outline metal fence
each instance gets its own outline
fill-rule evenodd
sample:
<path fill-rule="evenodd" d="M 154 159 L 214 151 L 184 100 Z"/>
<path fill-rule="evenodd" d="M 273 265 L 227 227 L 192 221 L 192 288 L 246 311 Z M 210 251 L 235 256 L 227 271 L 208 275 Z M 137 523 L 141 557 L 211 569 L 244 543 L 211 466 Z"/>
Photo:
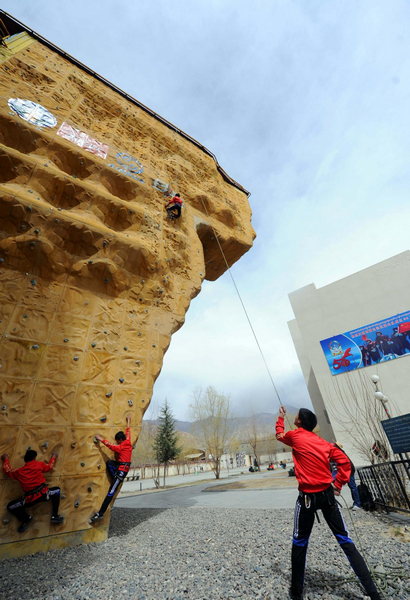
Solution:
<path fill-rule="evenodd" d="M 400 511 L 410 513 L 410 460 L 393 461 L 364 467 L 357 469 L 361 483 L 367 486 L 376 504 L 386 510 Z"/>

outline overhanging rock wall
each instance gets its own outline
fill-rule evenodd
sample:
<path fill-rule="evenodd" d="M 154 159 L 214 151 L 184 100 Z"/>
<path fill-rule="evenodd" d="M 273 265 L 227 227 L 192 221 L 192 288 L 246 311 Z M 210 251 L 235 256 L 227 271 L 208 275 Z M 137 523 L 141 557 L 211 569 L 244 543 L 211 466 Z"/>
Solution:
<path fill-rule="evenodd" d="M 8 39 L 9 51 L 0 55 L 0 453 L 8 452 L 13 468 L 23 465 L 22 457 L 29 446 L 38 451 L 40 460 L 49 459 L 52 451 L 60 453 L 48 482 L 62 488 L 61 514 L 66 518 L 62 526 L 50 527 L 50 505 L 40 505 L 31 510 L 36 519 L 25 534 L 17 534 L 18 522 L 6 512 L 7 503 L 21 494 L 18 484 L 0 475 L 0 557 L 15 556 L 70 544 L 105 539 L 110 518 L 108 512 L 102 525 L 91 527 L 88 518 L 99 507 L 108 487 L 104 462 L 112 453 L 92 442 L 96 431 L 112 440 L 117 429 L 125 427 L 125 414 L 132 415 L 132 436 L 135 443 L 171 336 L 182 324 L 191 300 L 199 293 L 203 278 L 214 280 L 227 269 L 215 239 L 215 231 L 231 265 L 251 247 L 254 236 L 246 193 L 222 177 L 213 158 L 200 148 L 54 50 L 22 33 L 19 40 Z M 180 221 L 165 220 L 164 193 L 168 188 L 180 192 L 185 204 Z"/>

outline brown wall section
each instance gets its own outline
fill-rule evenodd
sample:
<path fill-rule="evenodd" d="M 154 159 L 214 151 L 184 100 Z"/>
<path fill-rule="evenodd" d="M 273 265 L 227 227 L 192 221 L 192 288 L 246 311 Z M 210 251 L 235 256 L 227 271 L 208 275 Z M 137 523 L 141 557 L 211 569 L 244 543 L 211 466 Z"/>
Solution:
<path fill-rule="evenodd" d="M 36 520 L 25 534 L 17 534 L 17 521 L 6 512 L 6 502 L 20 495 L 19 485 L 0 476 L 0 536 L 9 557 L 14 552 L 9 543 L 90 529 L 89 519 L 108 489 L 104 463 L 112 454 L 92 441 L 97 430 L 110 440 L 125 423 L 125 415 L 132 414 L 132 438 L 135 442 L 172 334 L 182 325 L 191 300 L 199 293 L 203 279 L 215 280 L 227 269 L 215 239 L 217 234 L 231 265 L 252 246 L 251 212 L 246 194 L 223 179 L 211 157 L 158 120 L 41 43 L 34 41 L 28 47 L 0 63 L 0 453 L 8 452 L 13 467 L 22 466 L 22 458 L 28 446 L 39 451 L 39 459 L 49 459 L 52 451 L 60 453 L 48 482 L 62 487 L 61 512 L 65 518 L 64 525 L 50 529 L 50 506 L 41 505 L 32 510 Z M 55 127 L 43 127 L 22 118 L 7 105 L 11 97 L 39 103 L 58 119 Z M 106 159 L 99 157 L 56 134 L 64 122 L 109 146 Z M 185 203 L 181 220 L 174 223 L 165 219 L 164 194 L 153 186 L 157 178 L 181 193 Z M 101 531 L 106 535 L 108 515 Z"/>

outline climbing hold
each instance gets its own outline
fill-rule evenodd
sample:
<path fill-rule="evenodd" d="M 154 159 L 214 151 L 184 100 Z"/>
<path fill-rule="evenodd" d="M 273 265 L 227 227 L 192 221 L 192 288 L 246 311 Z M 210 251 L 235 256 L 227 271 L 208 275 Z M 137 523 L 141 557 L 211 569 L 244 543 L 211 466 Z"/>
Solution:
<path fill-rule="evenodd" d="M 119 378 L 120 383 L 123 383 L 124 381 L 124 379 L 123 378 Z"/>
<path fill-rule="evenodd" d="M 47 441 L 43 443 L 42 446 L 43 447 L 46 449 L 48 449 L 49 444 L 48 443 Z"/>
<path fill-rule="evenodd" d="M 152 344 L 152 347 L 155 348 L 156 346 L 156 344 Z"/>
<path fill-rule="evenodd" d="M 110 398 L 112 396 L 112 392 L 108 392 L 106 395 L 107 398 Z"/>
<path fill-rule="evenodd" d="M 36 280 L 34 279 L 32 279 L 30 283 L 31 283 L 32 286 L 35 286 L 36 284 Z"/>
<path fill-rule="evenodd" d="M 0 264 L 4 262 L 4 258 L 0 258 Z"/>
<path fill-rule="evenodd" d="M 127 351 L 129 349 L 126 347 L 124 347 L 124 350 Z"/>
<path fill-rule="evenodd" d="M 78 509 L 79 503 L 79 501 L 76 501 L 74 505 L 76 509 L 77 507 Z"/>
<path fill-rule="evenodd" d="M 98 464 L 97 467 L 99 469 L 101 469 L 101 464 Z"/>
<path fill-rule="evenodd" d="M 142 280 L 143 285 L 145 282 L 145 280 Z"/>
<path fill-rule="evenodd" d="M 109 278 L 108 277 L 105 279 L 105 283 L 108 283 L 109 282 Z"/>
<path fill-rule="evenodd" d="M 143 299 L 141 298 L 139 298 L 139 300 L 141 303 Z"/>
<path fill-rule="evenodd" d="M 64 344 L 65 343 L 69 342 L 69 338 L 65 338 L 64 340 Z"/>
<path fill-rule="evenodd" d="M 4 525 L 6 525 L 11 522 L 10 521 L 9 519 L 4 519 L 3 522 Z"/>
<path fill-rule="evenodd" d="M 141 332 L 138 332 L 138 336 L 141 336 L 142 335 Z"/>
<path fill-rule="evenodd" d="M 62 211 L 62 208 L 58 207 L 58 211 Z"/>
<path fill-rule="evenodd" d="M 89 260 L 88 263 L 89 264 L 93 264 L 93 260 Z"/>
<path fill-rule="evenodd" d="M 104 334 L 108 334 L 108 330 L 107 332 L 105 329 Z"/>
<path fill-rule="evenodd" d="M 35 229 L 34 232 L 35 234 L 39 234 L 39 229 Z"/>
<path fill-rule="evenodd" d="M 2 408 L 3 411 L 6 411 L 7 410 L 7 406 L 5 405 L 3 405 Z"/>
<path fill-rule="evenodd" d="M 75 440 L 73 443 L 72 441 L 71 447 L 74 448 L 75 448 L 76 444 Z"/>
<path fill-rule="evenodd" d="M 103 247 L 105 248 L 106 247 L 108 242 L 105 240 L 103 242 Z"/>
<path fill-rule="evenodd" d="M 128 403 L 130 407 L 133 406 L 133 402 L 130 398 L 130 400 L 128 400 Z"/>
<path fill-rule="evenodd" d="M 133 371 L 133 375 L 134 373 L 136 376 L 137 372 L 138 371 Z"/>
<path fill-rule="evenodd" d="M 58 223 L 60 222 L 59 219 L 56 218 L 55 221 L 55 223 L 59 224 Z M 60 209 L 59 208 L 59 210 L 60 210 Z"/>
<path fill-rule="evenodd" d="M 26 314 L 24 314 L 23 317 L 25 319 L 29 316 Z"/>
<path fill-rule="evenodd" d="M 74 361 L 78 361 L 79 359 L 78 355 L 77 357 L 76 355 L 74 358 Z"/>
<path fill-rule="evenodd" d="M 145 399 L 141 399 L 142 402 L 145 402 Z"/>
<path fill-rule="evenodd" d="M 36 350 L 40 347 L 39 346 L 35 344 L 35 345 L 32 346 L 32 349 Z"/>
<path fill-rule="evenodd" d="M 29 244 L 31 248 L 34 248 L 36 246 L 36 242 L 35 241 L 31 241 L 33 242 L 29 242 L 31 243 Z"/>
<path fill-rule="evenodd" d="M 89 493 L 90 492 L 92 491 L 92 487 L 90 486 L 89 485 L 87 489 Z"/>
<path fill-rule="evenodd" d="M 98 442 L 97 438 L 95 436 L 93 439 L 93 442 L 97 444 Z"/>
<path fill-rule="evenodd" d="M 107 417 L 105 416 L 101 418 L 100 419 L 101 422 L 105 422 L 107 419 Z"/>
<path fill-rule="evenodd" d="M 96 345 L 96 343 L 94 342 L 90 345 L 94 348 Z"/>
<path fill-rule="evenodd" d="M 64 495 L 63 493 L 61 496 L 61 499 L 65 499 L 66 497 L 65 493 Z"/>
<path fill-rule="evenodd" d="M 138 364 L 136 365 L 140 364 L 140 360 L 138 360 L 134 362 L 136 363 L 134 364 Z"/>
<path fill-rule="evenodd" d="M 81 464 L 81 467 L 85 467 L 85 463 L 83 462 L 79 463 Z"/>

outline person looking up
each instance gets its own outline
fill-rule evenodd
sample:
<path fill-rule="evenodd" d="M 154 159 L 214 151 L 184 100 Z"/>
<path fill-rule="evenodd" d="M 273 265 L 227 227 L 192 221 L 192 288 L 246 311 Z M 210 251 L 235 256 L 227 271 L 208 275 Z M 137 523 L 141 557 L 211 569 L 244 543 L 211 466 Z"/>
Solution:
<path fill-rule="evenodd" d="M 361 583 L 372 600 L 382 600 L 364 560 L 349 536 L 338 504 L 335 497 L 340 495 L 341 488 L 347 483 L 350 477 L 351 468 L 349 459 L 339 448 L 321 438 L 313 432 L 317 424 L 317 419 L 314 413 L 302 407 L 295 418 L 296 430 L 284 432 L 284 417 L 286 413 L 285 407 L 281 406 L 276 424 L 276 439 L 291 447 L 295 468 L 295 475 L 299 484 L 299 494 L 296 502 L 291 560 L 292 568 L 290 595 L 293 600 L 302 600 L 303 592 L 306 556 L 309 539 L 313 527 L 315 515 L 319 509 L 346 555 Z M 330 468 L 330 460 L 337 464 L 337 472 L 334 484 Z"/>

